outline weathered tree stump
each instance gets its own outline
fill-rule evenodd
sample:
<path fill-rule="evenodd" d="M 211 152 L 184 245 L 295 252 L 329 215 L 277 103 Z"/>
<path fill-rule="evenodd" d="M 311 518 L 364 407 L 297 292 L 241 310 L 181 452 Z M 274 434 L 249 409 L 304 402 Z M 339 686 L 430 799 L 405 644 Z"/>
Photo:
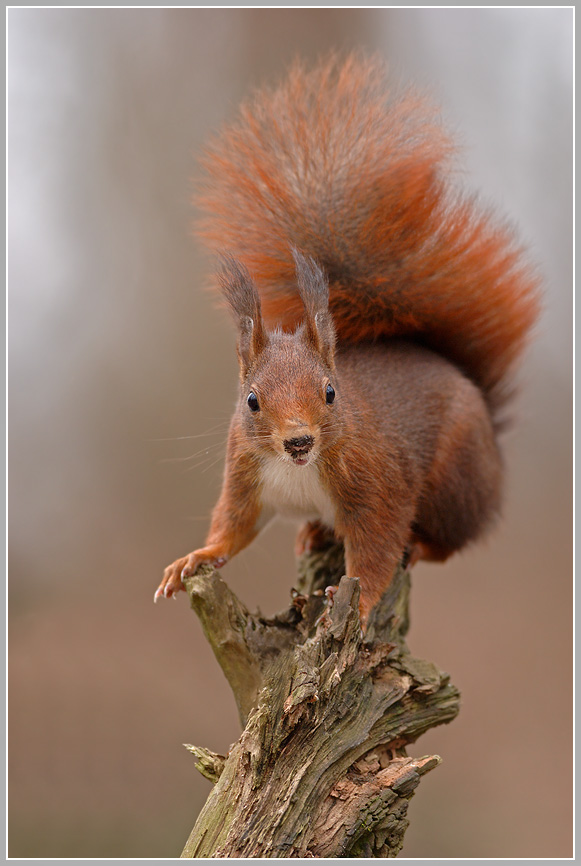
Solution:
<path fill-rule="evenodd" d="M 408 757 L 404 748 L 431 727 L 451 721 L 459 710 L 459 692 L 434 664 L 411 657 L 404 640 L 408 625 L 409 574 L 401 567 L 386 594 L 373 611 L 366 634 L 362 637 L 358 613 L 359 581 L 340 576 L 344 573 L 342 548 L 338 546 L 303 558 L 291 608 L 269 620 L 249 613 L 216 572 L 210 569 L 186 580 L 186 588 L 207 637 L 233 690 L 244 731 L 226 757 L 194 746 L 186 746 L 197 757 L 196 767 L 215 785 L 192 830 L 181 857 L 382 857 L 398 855 L 407 826 L 406 809 L 421 776 L 441 762 L 439 756 Z M 322 589 L 329 584 L 339 584 L 331 598 Z"/>

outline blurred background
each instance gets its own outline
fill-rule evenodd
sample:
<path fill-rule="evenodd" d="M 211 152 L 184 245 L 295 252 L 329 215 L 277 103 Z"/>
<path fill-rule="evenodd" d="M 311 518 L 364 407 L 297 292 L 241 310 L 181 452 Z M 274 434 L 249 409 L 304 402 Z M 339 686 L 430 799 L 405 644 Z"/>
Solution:
<path fill-rule="evenodd" d="M 437 662 L 463 691 L 463 709 L 454 724 L 431 731 L 409 750 L 414 755 L 438 753 L 444 764 L 425 779 L 410 806 L 411 823 L 402 857 L 569 857 L 572 853 L 572 556 L 572 9 L 10 9 L 8 14 L 9 218 L 9 852 L 12 857 L 178 857 L 210 788 L 181 744 L 191 742 L 223 753 L 240 736 L 234 701 L 186 600 L 151 604 L 164 566 L 202 543 L 221 480 L 223 446 L 238 383 L 233 328 L 202 288 L 211 264 L 192 234 L 191 184 L 202 144 L 234 111 L 251 86 L 278 78 L 295 55 L 313 59 L 329 48 L 377 50 L 388 59 L 396 76 L 430 87 L 462 144 L 465 182 L 514 221 L 546 279 L 545 311 L 522 371 L 517 427 L 505 439 L 508 478 L 505 517 L 490 540 L 445 564 L 414 569 L 409 645 L 414 654 Z M 247 605 L 270 615 L 286 605 L 294 574 L 292 524 L 272 526 L 222 574 Z"/>

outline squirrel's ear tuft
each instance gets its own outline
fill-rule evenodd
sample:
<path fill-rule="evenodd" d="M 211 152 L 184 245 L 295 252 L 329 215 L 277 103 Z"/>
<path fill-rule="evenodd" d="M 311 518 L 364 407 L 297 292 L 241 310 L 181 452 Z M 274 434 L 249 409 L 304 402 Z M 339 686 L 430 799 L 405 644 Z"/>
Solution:
<path fill-rule="evenodd" d="M 334 368 L 335 332 L 332 317 L 329 311 L 329 292 L 328 281 L 324 272 L 314 259 L 305 256 L 293 247 L 292 252 L 295 263 L 298 287 L 305 310 L 305 322 L 307 339 L 320 354 L 330 368 Z"/>
<path fill-rule="evenodd" d="M 240 379 L 244 380 L 252 363 L 264 348 L 267 340 L 261 313 L 260 299 L 255 285 L 247 269 L 237 260 L 229 254 L 221 254 L 220 259 L 220 268 L 217 275 L 223 296 L 234 317 L 238 330 L 238 344 L 237 348 L 240 365 Z"/>

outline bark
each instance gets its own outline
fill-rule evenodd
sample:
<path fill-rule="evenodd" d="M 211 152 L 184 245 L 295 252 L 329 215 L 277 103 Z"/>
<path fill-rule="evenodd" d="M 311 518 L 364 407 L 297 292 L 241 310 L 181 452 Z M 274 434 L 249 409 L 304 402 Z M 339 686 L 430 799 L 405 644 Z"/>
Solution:
<path fill-rule="evenodd" d="M 216 783 L 183 850 L 182 857 L 380 857 L 398 855 L 407 825 L 407 805 L 422 775 L 440 763 L 439 756 L 409 757 L 405 748 L 431 727 L 451 721 L 459 710 L 459 692 L 434 664 L 412 657 L 405 643 L 408 620 L 409 573 L 401 567 L 380 603 L 373 610 L 365 636 L 361 632 L 358 613 L 359 581 L 340 576 L 344 573 L 342 549 L 337 546 L 303 558 L 291 607 L 270 620 L 249 613 L 213 569 L 186 580 L 186 589 L 217 659 L 232 688 L 244 730 L 226 757 L 189 745 L 199 771 Z M 323 591 L 328 584 L 339 586 L 334 594 Z"/>

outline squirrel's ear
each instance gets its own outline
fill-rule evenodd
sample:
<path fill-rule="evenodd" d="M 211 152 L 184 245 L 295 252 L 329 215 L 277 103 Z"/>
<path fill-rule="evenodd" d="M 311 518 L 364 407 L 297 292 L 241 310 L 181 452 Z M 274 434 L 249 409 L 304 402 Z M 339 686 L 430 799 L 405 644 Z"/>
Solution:
<path fill-rule="evenodd" d="M 319 265 L 311 258 L 307 258 L 297 250 L 293 248 L 292 252 L 295 263 L 299 291 L 305 310 L 305 322 L 307 339 L 321 355 L 330 368 L 334 367 L 335 332 L 332 317 L 328 309 L 329 299 L 329 290 L 327 278 Z"/>
<path fill-rule="evenodd" d="M 218 277 L 222 293 L 235 319 L 238 330 L 238 343 L 237 347 L 241 379 L 244 380 L 252 363 L 266 345 L 267 338 L 262 318 L 260 300 L 257 290 L 247 269 L 231 255 L 221 255 Z"/>

